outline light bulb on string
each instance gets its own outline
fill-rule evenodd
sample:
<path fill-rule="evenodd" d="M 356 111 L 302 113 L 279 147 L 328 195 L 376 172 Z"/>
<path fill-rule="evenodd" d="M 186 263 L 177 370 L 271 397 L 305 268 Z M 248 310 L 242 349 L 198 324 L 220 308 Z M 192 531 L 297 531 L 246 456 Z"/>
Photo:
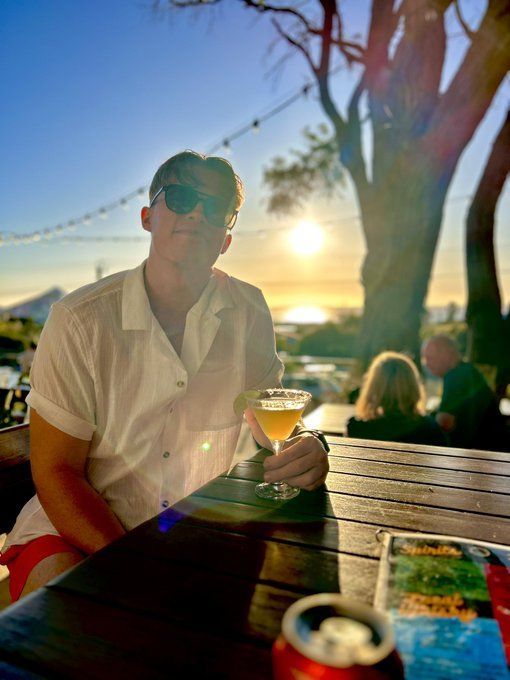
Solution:
<path fill-rule="evenodd" d="M 67 229 L 70 231 L 74 231 L 76 228 L 76 223 L 74 220 L 70 220 L 67 224 Z"/>
<path fill-rule="evenodd" d="M 107 219 L 108 214 L 105 208 L 101 208 L 99 211 L 99 215 L 100 219 L 105 220 Z"/>
<path fill-rule="evenodd" d="M 145 189 L 142 187 L 140 187 L 137 192 L 137 198 L 141 201 L 143 202 L 145 199 Z"/>
<path fill-rule="evenodd" d="M 251 129 L 253 133 L 254 134 L 258 134 L 260 131 L 260 123 L 258 119 L 255 119 L 252 124 Z"/>
<path fill-rule="evenodd" d="M 119 204 L 122 209 L 126 211 L 130 210 L 129 209 L 129 205 L 128 201 L 124 198 L 122 198 Z"/>
<path fill-rule="evenodd" d="M 91 216 L 88 214 L 86 214 L 83 218 L 83 223 L 85 226 L 89 226 L 91 223 Z"/>
<path fill-rule="evenodd" d="M 223 142 L 222 149 L 225 154 L 225 155 L 229 155 L 231 151 L 231 147 L 230 142 L 227 138 Z"/>

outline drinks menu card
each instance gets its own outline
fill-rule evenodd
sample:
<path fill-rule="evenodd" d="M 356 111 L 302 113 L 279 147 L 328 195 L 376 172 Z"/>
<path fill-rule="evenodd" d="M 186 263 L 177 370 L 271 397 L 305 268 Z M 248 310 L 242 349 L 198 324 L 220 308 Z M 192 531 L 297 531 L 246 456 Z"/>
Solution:
<path fill-rule="evenodd" d="M 374 606 L 388 611 L 393 624 L 397 647 L 404 662 L 407 680 L 449 680 L 455 678 L 493 680 L 510 680 L 510 547 L 449 536 L 411 533 L 383 532 L 383 553 L 381 559 Z"/>

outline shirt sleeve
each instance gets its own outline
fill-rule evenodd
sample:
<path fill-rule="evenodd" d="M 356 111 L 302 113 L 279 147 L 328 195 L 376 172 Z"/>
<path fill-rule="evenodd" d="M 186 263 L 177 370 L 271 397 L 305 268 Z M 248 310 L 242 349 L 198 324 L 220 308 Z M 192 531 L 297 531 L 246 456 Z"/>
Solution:
<path fill-rule="evenodd" d="M 273 322 L 269 309 L 261 291 L 257 289 L 253 307 L 253 322 L 248 333 L 246 354 L 247 360 L 246 383 L 245 389 L 263 389 L 280 386 L 284 370 L 284 366 L 276 352 L 275 336 Z"/>
<path fill-rule="evenodd" d="M 91 440 L 96 427 L 94 382 L 92 370 L 92 363 L 88 354 L 89 350 L 82 331 L 72 312 L 59 302 L 53 306 L 42 332 L 30 374 L 31 390 L 26 402 L 46 421 L 60 430 L 74 437 L 85 440 Z"/>

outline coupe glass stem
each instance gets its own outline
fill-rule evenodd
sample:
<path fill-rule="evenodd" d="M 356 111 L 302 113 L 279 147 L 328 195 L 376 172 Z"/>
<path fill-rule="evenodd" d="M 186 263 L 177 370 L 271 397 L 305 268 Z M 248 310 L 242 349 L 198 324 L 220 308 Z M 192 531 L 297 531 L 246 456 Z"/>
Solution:
<path fill-rule="evenodd" d="M 280 440 L 273 440 L 271 441 L 274 454 L 278 456 L 281 452 L 284 441 Z M 285 482 L 273 482 L 272 485 L 277 493 L 281 493 L 283 489 L 287 486 Z"/>

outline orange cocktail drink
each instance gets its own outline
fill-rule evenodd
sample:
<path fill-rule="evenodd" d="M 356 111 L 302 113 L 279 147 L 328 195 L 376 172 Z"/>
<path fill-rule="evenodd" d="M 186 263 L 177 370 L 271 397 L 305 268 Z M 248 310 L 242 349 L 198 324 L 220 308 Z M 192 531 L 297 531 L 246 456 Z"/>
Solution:
<path fill-rule="evenodd" d="M 294 409 L 285 408 L 284 404 L 279 404 L 276 399 L 274 403 L 268 402 L 267 408 L 252 408 L 253 412 L 263 431 L 270 440 L 277 440 L 284 441 L 291 435 L 303 412 L 304 406 Z"/>

